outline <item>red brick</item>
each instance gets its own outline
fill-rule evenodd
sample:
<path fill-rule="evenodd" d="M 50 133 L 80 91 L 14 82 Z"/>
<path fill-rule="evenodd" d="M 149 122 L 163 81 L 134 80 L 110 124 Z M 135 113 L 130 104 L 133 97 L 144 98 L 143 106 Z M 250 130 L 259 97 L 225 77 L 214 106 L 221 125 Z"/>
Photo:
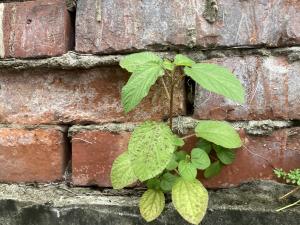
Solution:
<path fill-rule="evenodd" d="M 102 1 L 101 7 L 97 6 L 98 0 L 87 0 L 83 1 L 78 1 L 76 27 L 76 51 L 82 52 L 101 53 L 106 53 L 132 51 L 146 49 L 166 49 L 168 46 L 181 48 L 184 47 L 202 47 L 206 48 L 220 46 L 224 47 L 239 46 L 259 46 L 264 45 L 272 47 L 276 46 L 293 45 L 299 45 L 300 41 L 300 5 L 298 0 L 279 0 L 273 1 L 267 0 L 247 1 L 225 0 L 218 0 L 218 14 L 214 23 L 209 22 L 204 15 L 206 0 L 188 1 L 178 1 L 168 0 L 162 1 L 154 0 L 150 1 L 130 0 L 111 0 Z"/>
<path fill-rule="evenodd" d="M 64 133 L 58 128 L 53 127 L 29 129 L 12 127 L 0 127 L 0 182 L 6 182 L 10 183 L 17 182 L 50 182 L 62 180 L 66 165 L 67 155 L 67 151 L 65 143 Z"/>
<path fill-rule="evenodd" d="M 0 4 L 0 14 L 4 15 L 0 19 L 0 34 L 2 30 L 4 35 L 0 35 L 0 58 L 7 58 L 11 57 L 18 58 L 23 58 L 46 57 L 60 55 L 65 53 L 73 46 L 73 34 L 70 15 L 68 13 L 65 0 L 35 0 L 37 1 L 19 2 Z"/>
<path fill-rule="evenodd" d="M 283 168 L 287 170 L 299 167 L 300 163 L 300 146 L 299 142 L 300 134 L 300 128 L 291 128 L 274 131 L 271 136 L 253 136 L 245 134 L 241 129 L 240 133 L 245 145 L 241 149 L 237 150 L 237 156 L 235 161 L 232 165 L 224 166 L 220 175 L 208 180 L 203 178 L 199 171 L 199 178 L 208 188 L 222 188 L 236 186 L 243 183 L 263 179 L 267 180 L 276 179 L 273 174 L 273 167 Z M 110 172 L 112 164 L 115 158 L 127 149 L 130 133 L 126 132 L 116 133 L 111 133 L 103 131 L 92 130 L 83 130 L 73 136 L 72 141 L 72 151 L 73 184 L 82 186 L 97 185 L 103 187 L 110 187 Z M 196 145 L 197 138 L 190 138 L 186 140 L 185 150 L 190 150 Z"/>
<path fill-rule="evenodd" d="M 110 176 L 110 172 L 112 164 L 115 159 L 119 155 L 123 152 L 126 151 L 130 133 L 126 132 L 116 133 L 112 133 L 100 131 L 86 131 L 75 134 L 72 138 L 72 180 L 74 185 L 86 186 L 91 185 L 97 185 L 103 187 L 111 187 Z"/>
<path fill-rule="evenodd" d="M 85 123 L 100 123 L 109 122 L 138 121 L 150 119 L 160 120 L 168 115 L 168 102 L 162 86 L 160 82 L 152 88 L 152 94 L 145 98 L 136 110 L 126 115 L 123 110 L 120 99 L 121 90 L 130 75 L 118 67 L 102 67 L 89 70 L 73 70 L 69 71 L 55 70 L 42 70 L 16 71 L 0 70 L 0 81 L 1 85 L 0 98 L 0 123 L 37 124 Z M 175 95 L 175 102 L 174 112 L 179 115 L 184 113 L 184 97 L 183 86 L 179 86 L 176 90 Z"/>
<path fill-rule="evenodd" d="M 208 62 L 216 63 L 228 67 L 241 81 L 246 90 L 246 102 L 243 106 L 215 94 L 208 92 L 198 86 L 196 88 L 195 106 L 194 117 L 198 119 L 239 120 L 283 119 L 300 119 L 300 88 L 299 84 L 300 80 L 300 62 L 298 61 L 291 63 L 284 57 L 276 57 L 270 56 L 266 57 L 258 56 L 247 56 L 243 57 L 230 57 L 211 60 Z"/>

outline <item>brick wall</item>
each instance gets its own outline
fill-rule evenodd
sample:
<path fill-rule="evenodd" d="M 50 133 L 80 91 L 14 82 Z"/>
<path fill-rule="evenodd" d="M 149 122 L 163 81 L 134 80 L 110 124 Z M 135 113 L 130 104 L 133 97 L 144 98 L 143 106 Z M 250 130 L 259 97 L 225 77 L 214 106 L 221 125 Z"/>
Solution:
<path fill-rule="evenodd" d="M 120 99 L 120 90 L 130 76 L 117 65 L 124 54 L 146 50 L 154 51 L 163 56 L 172 56 L 179 51 L 198 61 L 208 61 L 227 66 L 236 74 L 246 88 L 246 104 L 240 105 L 203 90 L 196 85 L 193 98 L 188 98 L 191 82 L 181 83 L 175 90 L 175 113 L 178 117 L 177 122 L 189 133 L 196 120 L 207 119 L 228 120 L 236 125 L 245 146 L 238 150 L 235 163 L 225 167 L 220 175 L 210 180 L 205 180 L 199 175 L 207 187 L 228 187 L 258 179 L 275 179 L 272 173 L 272 167 L 294 168 L 300 166 L 300 0 L 262 0 L 248 1 L 218 0 L 216 8 L 208 4 L 212 1 L 199 0 L 189 1 L 156 0 L 150 1 L 128 0 L 78 0 L 75 14 L 74 1 L 58 0 L 0 1 L 0 182 L 10 183 L 55 182 L 70 182 L 74 185 L 83 186 L 97 185 L 103 187 L 111 187 L 109 176 L 113 160 L 126 149 L 129 137 L 135 125 L 146 119 L 161 121 L 167 119 L 168 111 L 162 87 L 159 83 L 152 88 L 150 94 L 137 109 L 127 115 L 122 110 Z M 189 138 L 185 146 L 188 151 L 195 145 L 195 139 Z"/>

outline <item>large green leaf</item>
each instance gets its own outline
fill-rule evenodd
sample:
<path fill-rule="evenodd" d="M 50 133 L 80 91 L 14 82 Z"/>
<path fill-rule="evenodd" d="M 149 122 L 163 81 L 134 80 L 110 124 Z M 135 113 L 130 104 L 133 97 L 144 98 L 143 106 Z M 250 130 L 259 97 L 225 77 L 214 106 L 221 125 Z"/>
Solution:
<path fill-rule="evenodd" d="M 204 170 L 205 169 L 210 166 L 210 159 L 207 153 L 202 149 L 198 148 L 194 148 L 191 153 L 191 161 L 194 166 L 198 169 Z"/>
<path fill-rule="evenodd" d="M 222 67 L 218 65 L 212 64 L 200 63 L 202 64 L 194 64 L 191 68 L 185 67 L 184 72 L 194 80 L 201 86 L 206 89 L 212 92 L 222 95 L 240 103 L 244 103 L 244 99 L 245 91 L 239 80 L 231 73 L 229 69 Z"/>
<path fill-rule="evenodd" d="M 186 180 L 182 178 L 178 178 L 176 182 L 172 189 L 172 201 L 176 210 L 177 210 L 182 217 L 190 223 L 195 224 L 199 224 L 203 218 L 206 212 L 208 203 L 208 192 L 199 181 L 195 179 L 191 181 Z"/>
<path fill-rule="evenodd" d="M 196 63 L 191 59 L 186 56 L 181 54 L 177 54 L 175 57 L 174 64 L 177 66 L 188 66 L 190 67 Z"/>
<path fill-rule="evenodd" d="M 222 163 L 226 165 L 232 164 L 235 159 L 236 153 L 235 155 L 235 151 L 231 149 L 227 149 L 220 146 L 215 146 L 214 148 L 216 152 L 217 156 Z"/>
<path fill-rule="evenodd" d="M 216 161 L 209 166 L 205 171 L 204 173 L 204 177 L 208 179 L 209 178 L 214 177 L 212 176 L 217 176 L 221 171 L 223 165 L 221 164 L 219 160 Z"/>
<path fill-rule="evenodd" d="M 214 144 L 222 146 L 226 148 L 236 148 L 241 147 L 242 143 L 238 133 L 235 130 L 230 124 L 226 122 L 214 121 L 200 121 L 197 125 L 195 129 L 196 135 L 198 137 L 200 137 L 214 143 Z"/>
<path fill-rule="evenodd" d="M 112 166 L 111 173 L 111 179 L 112 185 L 114 189 L 121 189 L 137 181 L 137 177 L 135 175 L 131 166 L 131 163 L 128 152 L 124 152 L 116 158 Z"/>
<path fill-rule="evenodd" d="M 186 160 L 183 160 L 179 162 L 178 169 L 179 173 L 184 179 L 188 180 L 192 180 L 196 178 L 197 174 L 197 170 L 195 166 L 190 162 Z"/>
<path fill-rule="evenodd" d="M 164 208 L 165 204 L 165 199 L 164 195 L 162 191 L 158 190 L 149 189 L 143 194 L 140 200 L 139 206 L 142 217 L 148 222 L 152 221 L 158 217 L 160 215 Z"/>
<path fill-rule="evenodd" d="M 131 54 L 122 58 L 120 62 L 120 66 L 130 72 L 133 72 L 142 65 L 146 63 L 151 62 L 158 64 L 162 63 L 162 59 L 158 56 L 155 54 L 151 52 L 140 52 L 142 53 L 137 53 Z"/>
<path fill-rule="evenodd" d="M 137 176 L 139 180 L 144 181 L 152 178 L 156 176 L 162 172 L 166 167 L 171 160 L 174 152 L 177 147 L 176 144 L 177 141 L 174 135 L 170 129 L 167 125 L 163 123 L 153 122 L 145 122 L 136 128 L 132 134 L 128 146 L 128 151 L 130 156 L 132 167 L 136 176 Z"/>
<path fill-rule="evenodd" d="M 144 64 L 135 69 L 134 73 L 131 76 L 127 83 L 122 89 L 122 93 L 121 98 L 122 98 L 122 102 L 125 112 L 128 112 L 135 108 L 140 102 L 148 93 L 151 87 L 156 81 L 158 78 L 164 74 L 164 70 L 162 68 L 160 64 L 153 62 L 148 62 Z"/>

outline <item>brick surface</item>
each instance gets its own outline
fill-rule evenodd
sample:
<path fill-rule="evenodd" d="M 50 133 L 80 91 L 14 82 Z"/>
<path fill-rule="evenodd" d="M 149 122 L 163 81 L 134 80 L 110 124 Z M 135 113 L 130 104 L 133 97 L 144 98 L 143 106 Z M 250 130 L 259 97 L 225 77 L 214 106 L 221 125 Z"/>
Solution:
<path fill-rule="evenodd" d="M 138 108 L 129 114 L 125 114 L 122 107 L 120 99 L 121 90 L 130 75 L 117 67 L 102 67 L 89 70 L 75 70 L 71 71 L 53 70 L 44 70 L 16 71 L 0 70 L 0 81 L 1 85 L 0 96 L 0 123 L 34 124 L 80 123 L 99 123 L 117 121 L 117 122 L 130 121 L 138 121 L 150 119 L 160 120 L 168 115 L 168 102 L 160 81 L 152 89 L 152 94 L 145 98 Z M 175 97 L 175 105 L 174 110 L 175 114 L 184 114 L 184 104 L 183 87 L 181 86 L 176 88 Z"/>
<path fill-rule="evenodd" d="M 74 185 L 85 186 L 93 185 L 97 185 L 103 187 L 111 187 L 110 176 L 110 172 L 112 164 L 116 157 L 126 150 L 130 134 L 131 133 L 126 132 L 116 133 L 112 133 L 100 131 L 85 131 L 72 136 L 72 181 Z"/>
<path fill-rule="evenodd" d="M 210 14 L 205 13 L 212 7 L 206 7 L 206 0 L 187 1 L 159 0 L 146 1 L 134 0 L 102 0 L 100 6 L 98 0 L 78 1 L 76 28 L 76 50 L 80 52 L 107 53 L 139 50 L 144 49 L 163 49 L 167 46 L 172 47 L 202 47 L 206 48 L 220 46 L 226 47 L 235 46 L 259 46 L 264 45 L 273 47 L 278 46 L 291 45 L 300 43 L 300 5 L 298 0 L 278 0 L 274 1 L 264 0 L 246 1 L 224 0 L 219 0 L 217 6 L 218 10 L 215 18 Z"/>
<path fill-rule="evenodd" d="M 66 165 L 67 155 L 67 150 L 65 144 L 65 136 L 60 129 L 51 127 L 45 128 L 28 129 L 22 128 L 18 128 L 0 127 L 0 182 L 6 182 L 10 183 L 15 182 L 50 182 L 62 180 Z"/>
<path fill-rule="evenodd" d="M 19 58 L 29 58 L 54 56 L 63 54 L 71 48 L 73 44 L 73 34 L 70 15 L 67 10 L 66 3 L 64 0 L 37 0 L 35 1 L 4 3 L 0 3 L 0 58 L 6 58 L 10 57 Z"/>
<path fill-rule="evenodd" d="M 266 57 L 258 56 L 247 56 L 243 57 L 230 57 L 211 60 L 210 62 L 219 64 L 228 67 L 241 81 L 246 90 L 246 102 L 243 106 L 215 94 L 208 92 L 197 85 L 196 89 L 194 117 L 199 119 L 240 120 L 282 119 L 300 119 L 300 61 L 296 61 L 292 63 L 288 62 L 287 58 L 270 56 Z"/>
<path fill-rule="evenodd" d="M 272 171 L 274 167 L 283 168 L 287 170 L 299 167 L 300 163 L 300 145 L 299 141 L 300 135 L 300 128 L 291 128 L 278 130 L 274 132 L 269 136 L 256 136 L 246 135 L 241 129 L 240 133 L 245 143 L 243 148 L 237 150 L 237 156 L 235 162 L 229 166 L 224 166 L 221 174 L 212 179 L 206 180 L 199 174 L 199 179 L 208 187 L 212 188 L 229 187 L 236 186 L 245 182 L 261 179 L 275 179 Z M 72 154 L 73 178 L 73 184 L 83 186 L 96 185 L 104 187 L 110 187 L 110 172 L 112 163 L 116 157 L 126 150 L 130 134 L 126 132 L 118 133 L 111 133 L 103 131 L 91 130 L 83 131 L 73 135 L 72 143 L 73 155 Z M 190 150 L 196 145 L 197 138 L 190 138 L 186 140 L 185 150 Z"/>

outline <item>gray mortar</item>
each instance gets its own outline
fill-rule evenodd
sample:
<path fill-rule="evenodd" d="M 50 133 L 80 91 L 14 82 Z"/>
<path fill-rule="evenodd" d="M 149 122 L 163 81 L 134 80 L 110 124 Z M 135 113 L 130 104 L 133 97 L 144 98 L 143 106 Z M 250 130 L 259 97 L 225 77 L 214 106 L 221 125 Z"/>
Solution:
<path fill-rule="evenodd" d="M 114 224 L 131 225 L 148 224 L 139 216 L 138 203 L 138 197 L 142 195 L 143 189 L 116 191 L 109 189 L 101 190 L 94 190 L 87 188 L 70 188 L 64 185 L 43 185 L 38 187 L 22 185 L 6 184 L 0 184 L 0 225 L 83 225 Z M 207 214 L 201 224 L 208 225 L 247 225 L 251 224 L 256 225 L 291 225 L 298 225 L 300 214 L 300 207 L 295 207 L 281 213 L 276 213 L 274 210 L 299 198 L 300 198 L 300 193 L 296 193 L 288 199 L 282 202 L 277 201 L 278 197 L 289 191 L 294 187 L 269 181 L 258 181 L 256 182 L 244 184 L 237 188 L 214 190 L 209 191 L 210 200 Z M 166 208 L 160 217 L 154 222 L 149 224 L 166 225 L 188 224 L 177 214 L 170 202 L 170 196 L 167 196 L 167 201 Z"/>
<path fill-rule="evenodd" d="M 123 56 L 124 55 L 105 55 L 103 56 L 87 54 L 79 54 L 71 51 L 61 56 L 41 59 L 16 59 L 12 58 L 6 59 L 0 59 L 0 68 L 6 68 L 10 69 L 21 70 L 39 68 L 63 69 L 67 70 L 74 69 L 88 69 L 96 67 L 117 65 Z M 267 49 L 263 48 L 257 49 L 242 49 L 238 48 L 224 49 L 215 50 L 217 49 L 203 50 L 183 50 L 182 53 L 187 55 L 193 59 L 198 62 L 206 59 L 227 57 L 234 56 L 245 56 L 254 55 L 267 56 L 271 55 L 278 56 L 286 56 L 292 62 L 300 60 L 300 47 L 290 47 L 292 48 L 287 48 Z M 176 53 L 174 52 L 157 52 L 157 54 L 163 57 L 172 59 Z"/>
<path fill-rule="evenodd" d="M 49 129 L 53 130 L 54 129 L 60 131 L 64 133 L 68 130 L 68 128 L 67 126 L 51 125 L 27 125 L 9 124 L 0 124 L 0 129 L 3 128 L 21 129 L 31 130 L 38 129 L 42 129 L 46 130 Z"/>

